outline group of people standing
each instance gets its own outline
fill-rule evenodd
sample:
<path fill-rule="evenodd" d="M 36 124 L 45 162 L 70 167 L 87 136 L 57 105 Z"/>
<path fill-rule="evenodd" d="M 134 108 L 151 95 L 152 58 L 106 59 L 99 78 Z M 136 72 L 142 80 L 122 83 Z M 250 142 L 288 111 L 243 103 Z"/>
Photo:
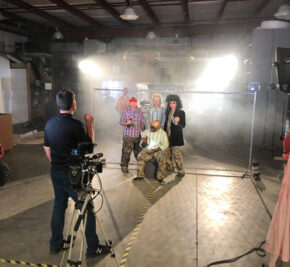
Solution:
<path fill-rule="evenodd" d="M 183 159 L 181 147 L 184 145 L 183 132 L 183 128 L 186 126 L 185 113 L 182 109 L 182 103 L 178 95 L 171 94 L 166 97 L 166 109 L 162 103 L 162 98 L 160 94 L 153 94 L 151 105 L 138 107 L 138 101 L 135 97 L 129 98 L 126 87 L 122 95 L 117 102 L 116 109 L 120 112 L 121 116 L 120 123 L 123 127 L 123 141 L 121 161 L 121 171 L 128 174 L 128 166 L 131 154 L 133 152 L 138 164 L 137 171 L 137 176 L 132 181 L 144 180 L 144 170 L 146 162 L 153 158 L 155 159 L 158 165 L 157 178 L 160 183 L 163 183 L 163 179 L 170 173 L 174 172 L 173 161 L 175 162 L 177 170 L 177 177 L 182 178 L 185 174 L 183 167 Z"/>

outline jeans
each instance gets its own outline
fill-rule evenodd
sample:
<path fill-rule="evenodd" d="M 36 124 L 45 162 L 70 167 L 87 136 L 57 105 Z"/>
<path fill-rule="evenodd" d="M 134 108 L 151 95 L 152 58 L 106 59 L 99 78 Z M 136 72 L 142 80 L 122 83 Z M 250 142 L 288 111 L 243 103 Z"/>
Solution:
<path fill-rule="evenodd" d="M 65 211 L 67 207 L 68 199 L 70 196 L 76 203 L 77 199 L 77 194 L 74 190 L 70 189 L 68 183 L 68 179 L 66 171 L 51 170 L 51 177 L 55 195 L 54 205 L 51 222 L 51 226 L 52 236 L 50 242 L 50 250 L 56 250 L 63 246 L 63 233 L 65 217 Z M 93 214 L 91 205 L 88 205 L 87 208 L 88 212 L 86 228 L 85 234 L 87 243 L 87 254 L 94 253 L 98 247 L 99 243 L 98 237 L 96 233 L 96 222 L 94 214 Z"/>

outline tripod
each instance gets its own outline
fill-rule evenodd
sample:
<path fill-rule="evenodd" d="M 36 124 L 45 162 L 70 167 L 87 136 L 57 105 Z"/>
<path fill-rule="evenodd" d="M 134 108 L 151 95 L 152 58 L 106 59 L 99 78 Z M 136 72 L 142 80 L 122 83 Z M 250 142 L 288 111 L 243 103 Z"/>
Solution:
<path fill-rule="evenodd" d="M 82 192 L 82 194 L 78 195 L 78 200 L 75 204 L 75 206 L 69 228 L 69 231 L 66 240 L 64 240 L 64 250 L 61 261 L 60 267 L 68 267 L 72 266 L 77 267 L 82 266 L 82 261 L 83 251 L 85 238 L 85 234 L 88 212 L 88 205 L 91 205 L 92 211 L 104 237 L 106 245 L 110 250 L 111 257 L 114 257 L 118 266 L 120 266 L 115 256 L 114 248 L 113 250 L 112 245 L 112 241 L 108 239 L 107 235 L 98 218 L 96 214 L 92 196 L 98 191 L 97 195 L 102 193 L 100 191 L 92 188 L 91 184 L 89 183 Z M 79 256 L 78 260 L 72 260 L 72 251 L 74 246 L 74 242 L 79 228 L 81 229 L 81 234 L 82 238 L 81 243 Z M 82 228 L 81 226 L 80 228 L 82 220 L 83 222 Z"/>

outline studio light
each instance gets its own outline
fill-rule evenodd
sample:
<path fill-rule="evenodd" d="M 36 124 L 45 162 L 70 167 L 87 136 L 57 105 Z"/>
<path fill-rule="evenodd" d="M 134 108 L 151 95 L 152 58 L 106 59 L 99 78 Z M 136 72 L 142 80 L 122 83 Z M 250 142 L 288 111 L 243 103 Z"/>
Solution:
<path fill-rule="evenodd" d="M 79 62 L 78 66 L 82 72 L 96 78 L 100 76 L 101 72 L 100 68 L 92 61 L 90 60 L 83 60 Z"/>
<path fill-rule="evenodd" d="M 238 67 L 238 62 L 237 58 L 233 55 L 229 55 L 222 57 L 212 58 L 208 63 L 200 78 L 196 81 L 196 91 L 211 92 L 223 92 L 227 88 L 234 77 L 237 71 Z M 223 94 L 206 94 L 200 96 L 197 100 L 192 103 L 197 114 L 201 114 L 205 112 L 210 108 L 214 109 L 217 113 L 223 111 L 224 107 L 224 103 Z"/>
<path fill-rule="evenodd" d="M 136 13 L 132 6 L 132 1 L 130 0 L 130 4 L 125 8 L 124 12 L 119 16 L 124 20 L 137 20 L 139 17 Z"/>
<path fill-rule="evenodd" d="M 197 84 L 198 90 L 203 91 L 217 91 L 221 92 L 228 86 L 234 77 L 237 71 L 238 67 L 238 62 L 237 58 L 233 55 L 227 56 L 216 58 L 211 59 L 208 64 L 199 80 L 198 79 Z"/>

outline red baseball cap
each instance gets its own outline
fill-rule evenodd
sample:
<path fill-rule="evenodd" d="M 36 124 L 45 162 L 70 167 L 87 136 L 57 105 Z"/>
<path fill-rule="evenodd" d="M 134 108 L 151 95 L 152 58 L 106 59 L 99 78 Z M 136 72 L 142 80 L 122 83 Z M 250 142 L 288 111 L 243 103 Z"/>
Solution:
<path fill-rule="evenodd" d="M 137 103 L 138 102 L 136 98 L 134 97 L 133 97 L 129 100 L 130 104 L 132 102 L 136 102 Z"/>

